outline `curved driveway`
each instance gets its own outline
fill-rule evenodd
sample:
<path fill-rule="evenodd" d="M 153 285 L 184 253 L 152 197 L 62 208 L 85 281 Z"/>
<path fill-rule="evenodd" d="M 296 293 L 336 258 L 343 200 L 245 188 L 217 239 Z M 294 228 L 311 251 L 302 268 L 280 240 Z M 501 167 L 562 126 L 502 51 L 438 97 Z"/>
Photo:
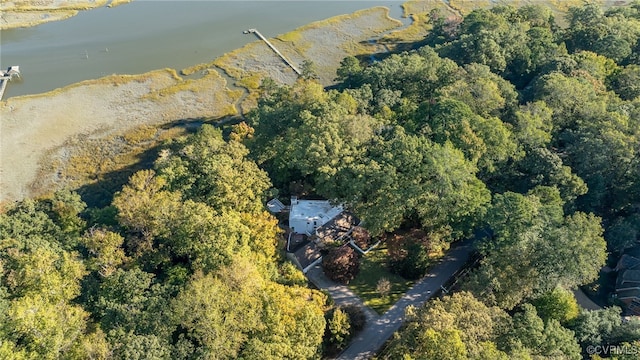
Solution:
<path fill-rule="evenodd" d="M 367 359 L 373 356 L 401 325 L 404 317 L 405 308 L 410 305 L 419 307 L 432 297 L 468 260 L 473 251 L 472 240 L 466 240 L 450 250 L 440 263 L 433 267 L 424 278 L 415 283 L 413 287 L 384 314 L 373 321 L 368 321 L 364 329 L 354 338 L 349 346 L 339 355 L 338 360 L 352 360 Z"/>

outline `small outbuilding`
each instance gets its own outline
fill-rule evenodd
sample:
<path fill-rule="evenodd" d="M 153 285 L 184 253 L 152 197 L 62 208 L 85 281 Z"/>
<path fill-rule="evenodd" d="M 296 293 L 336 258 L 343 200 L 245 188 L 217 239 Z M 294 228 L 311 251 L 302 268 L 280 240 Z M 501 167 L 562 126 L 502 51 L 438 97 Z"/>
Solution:
<path fill-rule="evenodd" d="M 280 213 L 286 210 L 287 208 L 281 201 L 276 198 L 270 200 L 267 204 L 267 210 L 272 213 L 275 214 Z"/>

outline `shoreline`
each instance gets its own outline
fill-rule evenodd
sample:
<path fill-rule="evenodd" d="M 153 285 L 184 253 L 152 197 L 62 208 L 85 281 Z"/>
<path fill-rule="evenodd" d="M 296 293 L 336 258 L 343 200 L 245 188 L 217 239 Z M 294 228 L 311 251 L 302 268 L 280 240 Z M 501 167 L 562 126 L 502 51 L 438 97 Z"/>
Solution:
<path fill-rule="evenodd" d="M 25 0 L 14 0 L 12 1 L 5 1 L 0 4 L 0 30 L 7 30 L 27 27 L 31 27 L 54 21 L 61 21 L 77 15 L 80 11 L 84 11 L 104 7 L 113 7 L 132 2 L 130 0 L 40 0 L 37 5 L 33 5 L 33 1 Z"/>
<path fill-rule="evenodd" d="M 135 159 L 126 151 L 141 152 L 137 146 L 147 141 L 148 147 L 157 144 L 163 133 L 162 129 L 170 124 L 228 118 L 250 110 L 256 103 L 258 86 L 263 78 L 269 77 L 282 84 L 291 84 L 297 79 L 296 74 L 261 40 L 255 39 L 244 46 L 204 63 L 181 69 L 184 79 L 173 69 L 161 69 L 137 75 L 113 75 L 94 80 L 87 80 L 41 94 L 17 96 L 0 101 L 0 117 L 2 128 L 0 138 L 0 203 L 38 196 L 68 186 L 75 188 L 100 181 L 108 174 L 132 166 Z M 269 39 L 287 58 L 299 65 L 306 60 L 313 61 L 323 85 L 331 85 L 341 60 L 348 55 L 374 54 L 382 48 L 388 50 L 387 43 L 377 44 L 369 40 L 384 35 L 382 40 L 393 38 L 399 45 L 403 39 L 420 36 L 424 25 L 415 21 L 426 4 L 440 4 L 436 7 L 448 11 L 443 2 L 432 1 L 410 1 L 403 5 L 405 14 L 414 18 L 414 24 L 404 27 L 402 23 L 390 17 L 388 8 L 379 6 L 314 22 Z M 150 126 L 158 131 L 147 131 L 148 137 L 137 145 L 119 143 L 128 133 Z M 84 156 L 97 145 L 101 155 L 94 158 Z M 85 168 L 89 173 L 82 173 L 76 165 L 83 162 L 94 162 Z M 105 140 L 98 145 L 88 140 Z M 449 1 L 454 5 L 465 1 Z M 88 138 L 86 143 L 77 139 Z M 118 162 L 111 159 L 127 159 Z"/>
<path fill-rule="evenodd" d="M 146 125 L 159 129 L 168 124 L 183 121 L 207 119 L 220 119 L 237 115 L 237 109 L 249 110 L 256 99 L 256 89 L 263 77 L 270 77 L 282 83 L 292 83 L 296 78 L 295 73 L 260 40 L 256 39 L 242 47 L 215 59 L 209 64 L 194 65 L 200 75 L 183 79 L 172 69 L 164 69 L 137 75 L 114 75 L 73 84 L 46 93 L 11 97 L 0 102 L 0 118 L 2 122 L 0 158 L 0 203 L 40 196 L 66 186 L 78 187 L 89 181 L 95 181 L 106 173 L 132 165 L 115 163 L 106 167 L 99 163 L 87 164 L 91 174 L 80 174 L 68 171 L 86 151 L 82 151 L 83 143 L 77 139 L 85 138 L 87 147 L 95 146 L 89 139 L 112 139 L 94 152 L 113 149 L 114 153 L 105 152 L 103 158 L 111 159 L 126 155 L 127 147 L 115 146 L 128 133 Z M 353 13 L 311 23 L 270 40 L 289 58 L 299 65 L 306 59 L 317 60 L 324 75 L 321 81 L 331 83 L 342 57 L 372 50 L 367 40 L 383 32 L 399 27 L 400 23 L 389 17 L 389 8 L 375 7 Z M 242 94 L 233 88 L 246 88 L 249 94 L 240 105 Z M 236 84 L 228 84 L 222 71 L 235 80 Z"/>

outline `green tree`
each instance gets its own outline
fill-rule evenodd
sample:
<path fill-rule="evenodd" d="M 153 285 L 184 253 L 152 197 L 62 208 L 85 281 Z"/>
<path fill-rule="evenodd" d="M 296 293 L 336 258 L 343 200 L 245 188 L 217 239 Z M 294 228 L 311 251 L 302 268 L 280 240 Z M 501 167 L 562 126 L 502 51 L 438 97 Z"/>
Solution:
<path fill-rule="evenodd" d="M 317 73 L 317 68 L 314 62 L 310 60 L 304 60 L 301 66 L 301 74 L 300 76 L 304 79 L 309 80 L 314 79 L 318 79 L 319 77 Z"/>
<path fill-rule="evenodd" d="M 62 190 L 54 193 L 52 197 L 49 201 L 51 206 L 52 218 L 62 229 L 65 233 L 75 233 L 79 234 L 85 226 L 85 222 L 79 217 L 80 213 L 85 210 L 86 205 L 78 194 L 67 190 Z"/>
<path fill-rule="evenodd" d="M 347 56 L 341 60 L 340 66 L 336 71 L 337 76 L 334 80 L 342 83 L 345 87 L 349 88 L 354 87 L 360 85 L 363 68 L 362 67 L 359 60 L 353 56 Z"/>
<path fill-rule="evenodd" d="M 445 330 L 437 331 L 433 329 L 427 329 L 419 335 L 419 339 L 421 346 L 416 350 L 415 354 L 419 356 L 420 359 L 429 359 L 458 360 L 469 359 L 468 354 L 464 343 L 461 338 L 460 331 L 455 329 L 451 330 Z"/>
<path fill-rule="evenodd" d="M 619 63 L 624 63 L 629 61 L 640 35 L 640 21 L 638 15 L 639 11 L 636 6 L 630 6 L 622 10 L 609 10 L 605 12 L 597 3 L 593 2 L 580 7 L 570 8 L 567 16 L 569 26 L 565 34 L 565 40 L 570 51 L 583 50 L 590 50 L 605 56 Z"/>
<path fill-rule="evenodd" d="M 542 319 L 538 316 L 535 308 L 530 304 L 523 304 L 521 312 L 516 313 L 513 318 L 513 326 L 508 337 L 517 346 L 521 345 L 530 350 L 532 355 L 550 357 L 559 356 L 563 358 L 579 360 L 581 358 L 580 349 L 575 337 L 571 331 L 562 327 L 557 320 L 551 319 L 545 324 Z"/>
<path fill-rule="evenodd" d="M 262 212 L 258 212 L 251 215 L 230 209 L 218 213 L 205 203 L 181 199 L 181 193 L 167 191 L 163 176 L 157 176 L 151 171 L 143 171 L 135 174 L 130 181 L 114 199 L 114 205 L 118 208 L 121 223 L 130 229 L 135 231 L 133 235 L 141 240 L 136 243 L 130 242 L 133 251 L 147 267 L 153 269 L 171 264 L 184 262 L 193 270 L 212 271 L 230 263 L 234 255 L 240 253 L 248 255 L 253 248 L 257 260 L 266 267 L 269 259 L 273 258 L 275 237 L 279 232 L 273 220 Z"/>
<path fill-rule="evenodd" d="M 403 98 L 415 103 L 432 98 L 438 88 L 450 84 L 456 80 L 459 68 L 452 60 L 441 58 L 431 47 L 424 47 L 413 53 L 392 55 L 382 61 L 376 63 L 363 71 L 363 82 L 370 85 L 375 99 L 381 90 L 401 91 Z"/>
<path fill-rule="evenodd" d="M 175 325 L 168 316 L 170 310 L 165 303 L 169 292 L 154 279 L 154 275 L 143 271 L 135 267 L 128 270 L 119 269 L 102 282 L 94 305 L 94 315 L 99 319 L 102 326 L 107 332 L 114 330 L 126 333 L 145 334 L 152 334 L 162 337 L 168 337 L 174 329 Z"/>
<path fill-rule="evenodd" d="M 172 302 L 172 314 L 180 326 L 179 339 L 179 347 L 190 353 L 195 353 L 208 358 L 250 358 L 271 359 L 294 358 L 312 358 L 317 352 L 321 343 L 325 324 L 322 308 L 325 300 L 314 291 L 298 287 L 289 287 L 264 280 L 256 267 L 246 259 L 236 258 L 232 264 L 212 274 L 204 275 L 198 272 Z"/>
<path fill-rule="evenodd" d="M 443 144 L 449 141 L 458 149 L 464 152 L 466 158 L 487 172 L 494 172 L 497 164 L 516 156 L 516 144 L 513 140 L 512 133 L 504 123 L 495 117 L 485 118 L 473 112 L 471 108 L 464 102 L 445 97 L 434 105 L 430 105 L 424 120 L 419 131 L 429 137 L 435 142 Z"/>
<path fill-rule="evenodd" d="M 69 233 L 64 230 L 50 215 L 50 207 L 44 201 L 37 201 L 30 199 L 26 199 L 10 206 L 5 212 L 0 214 L 0 239 L 11 242 L 13 246 L 20 250 L 33 251 L 41 247 L 58 249 L 69 244 L 76 244 L 78 233 L 73 230 Z"/>
<path fill-rule="evenodd" d="M 397 359 L 406 356 L 421 358 L 422 354 L 429 354 L 429 359 L 439 359 L 449 355 L 453 359 L 477 358 L 494 346 L 487 344 L 497 341 L 504 333 L 510 323 L 508 315 L 503 311 L 495 307 L 488 307 L 476 299 L 469 292 L 462 292 L 429 302 L 426 307 L 407 314 L 407 323 L 405 328 L 384 354 L 385 358 Z"/>
<path fill-rule="evenodd" d="M 632 100 L 640 96 L 640 66 L 635 64 L 631 64 L 623 68 L 619 69 L 610 76 L 611 88 L 624 100 Z"/>
<path fill-rule="evenodd" d="M 553 319 L 563 324 L 568 324 L 578 316 L 579 312 L 579 307 L 573 294 L 569 291 L 559 287 L 558 287 L 553 290 L 533 300 L 532 303 L 534 305 L 539 316 L 546 322 Z"/>
<path fill-rule="evenodd" d="M 32 249 L 20 249 L 15 241 L 3 240 L 0 283 L 3 294 L 0 336 L 18 355 L 23 354 L 28 358 L 55 359 L 70 351 L 80 343 L 92 332 L 87 328 L 89 315 L 83 308 L 73 302 L 80 293 L 80 281 L 86 273 L 84 265 L 77 255 L 46 244 Z"/>
<path fill-rule="evenodd" d="M 621 253 L 626 249 L 634 246 L 640 238 L 640 214 L 632 214 L 627 217 L 619 217 L 606 229 L 605 236 L 607 240 L 608 247 L 612 252 Z"/>
<path fill-rule="evenodd" d="M 203 356 L 214 359 L 237 358 L 242 347 L 248 337 L 248 333 L 257 329 L 260 324 L 260 299 L 253 296 L 253 288 L 263 286 L 262 282 L 258 282 L 260 278 L 252 279 L 254 283 L 244 282 L 226 284 L 223 280 L 209 275 L 197 275 L 173 301 L 174 314 L 180 325 L 184 330 L 184 334 L 194 345 L 199 346 Z M 239 286 L 236 290 L 231 286 Z"/>
<path fill-rule="evenodd" d="M 126 333 L 120 329 L 120 331 L 111 331 L 110 336 L 114 348 L 113 355 L 114 359 L 149 360 L 167 360 L 172 359 L 171 348 L 167 341 L 162 339 L 155 335 L 151 334 L 136 334 L 132 332 Z"/>
<path fill-rule="evenodd" d="M 338 349 L 342 349 L 346 347 L 350 338 L 351 334 L 350 324 L 348 315 L 339 308 L 336 308 L 333 312 L 331 317 L 327 323 L 327 330 L 329 334 L 329 343 L 335 345 Z"/>
<path fill-rule="evenodd" d="M 80 340 L 86 330 L 86 322 L 89 314 L 79 306 L 66 302 L 54 302 L 40 294 L 29 294 L 13 300 L 7 314 L 8 321 L 2 326 L 8 328 L 14 341 L 18 340 L 24 345 L 20 346 L 28 353 L 30 358 L 51 359 L 56 359 L 71 349 L 76 341 Z"/>
<path fill-rule="evenodd" d="M 93 271 L 97 271 L 102 276 L 109 276 L 120 266 L 126 262 L 127 258 L 123 248 L 124 238 L 120 235 L 111 231 L 99 228 L 91 228 L 80 240 L 81 244 L 87 249 L 89 256 L 87 264 L 88 268 Z"/>
<path fill-rule="evenodd" d="M 174 191 L 179 191 L 187 198 L 192 200 L 206 203 L 217 211 L 234 210 L 240 212 L 260 212 L 264 208 L 265 192 L 271 185 L 267 174 L 258 168 L 255 163 L 247 159 L 248 151 L 245 146 L 236 141 L 224 142 L 221 131 L 205 124 L 195 135 L 178 139 L 169 149 L 169 154 L 157 160 L 156 167 L 159 175 L 167 180 L 167 189 Z"/>
<path fill-rule="evenodd" d="M 403 256 L 399 258 L 391 257 L 389 265 L 392 271 L 393 271 L 407 279 L 415 280 L 420 278 L 425 275 L 431 262 L 429 257 L 428 250 L 425 245 L 415 241 L 408 241 L 403 244 L 402 252 Z"/>
<path fill-rule="evenodd" d="M 316 291 L 300 287 L 289 287 L 278 284 L 269 283 L 266 287 L 266 295 L 263 300 L 262 323 L 260 330 L 252 334 L 242 349 L 242 358 L 265 359 L 270 359 L 274 360 L 291 358 L 310 359 L 316 357 L 319 351 L 325 327 L 325 320 L 323 310 L 326 301 L 325 297 Z"/>
<path fill-rule="evenodd" d="M 530 192 L 527 196 L 513 193 L 498 194 L 494 198 L 493 206 L 488 212 L 487 219 L 494 235 L 481 245 L 481 251 L 485 257 L 480 268 L 468 283 L 469 288 L 480 294 L 490 303 L 495 303 L 502 307 L 511 309 L 524 299 L 552 290 L 558 285 L 569 288 L 594 280 L 606 259 L 606 245 L 602 236 L 603 231 L 599 219 L 593 215 L 578 212 L 565 217 L 563 211 L 563 203 L 557 189 L 540 187 Z"/>
<path fill-rule="evenodd" d="M 482 214 L 485 205 L 489 200 L 489 194 L 481 181 L 475 177 L 476 169 L 461 153 L 448 143 L 442 145 L 434 144 L 422 137 L 407 134 L 402 128 L 396 128 L 382 138 L 378 138 L 370 145 L 364 164 L 354 164 L 337 175 L 336 186 L 344 197 L 336 196 L 339 200 L 346 200 L 366 222 L 368 230 L 374 235 L 397 229 L 404 220 L 415 216 L 428 233 L 441 231 L 445 228 L 452 228 L 456 236 L 469 229 L 478 214 Z M 360 179 L 356 183 L 352 179 Z"/>
<path fill-rule="evenodd" d="M 621 309 L 618 307 L 610 307 L 605 309 L 591 311 L 587 310 L 583 310 L 575 320 L 571 327 L 575 334 L 577 339 L 583 347 L 590 345 L 596 346 L 597 345 L 616 344 L 627 341 L 635 341 L 640 339 L 640 322 L 635 319 L 624 323 L 621 316 Z"/>
<path fill-rule="evenodd" d="M 174 193 L 166 190 L 166 180 L 162 177 L 157 176 L 153 170 L 143 170 L 134 174 L 120 192 L 116 194 L 112 204 L 117 208 L 119 223 L 126 228 L 149 241 L 158 236 L 168 234 L 168 218 L 177 213 L 181 199 L 180 193 Z"/>

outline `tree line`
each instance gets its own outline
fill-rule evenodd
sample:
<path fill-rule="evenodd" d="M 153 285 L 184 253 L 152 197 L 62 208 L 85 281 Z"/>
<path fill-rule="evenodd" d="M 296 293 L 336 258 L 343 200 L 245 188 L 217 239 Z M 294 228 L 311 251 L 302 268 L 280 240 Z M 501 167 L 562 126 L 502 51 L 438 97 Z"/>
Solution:
<path fill-rule="evenodd" d="M 220 130 L 206 124 L 194 135 L 178 139 L 166 145 L 154 168 L 134 174 L 108 207 L 88 209 L 76 193 L 62 190 L 47 198 L 35 200 L 28 199 L 9 206 L 0 216 L 0 265 L 2 270 L 0 280 L 0 357 L 4 359 L 262 359 L 311 358 L 320 353 L 326 326 L 325 313 L 330 307 L 324 294 L 308 288 L 304 275 L 291 264 L 283 262 L 276 247 L 281 231 L 275 219 L 264 210 L 264 199 L 271 186 L 268 176 L 246 157 L 248 150 L 238 141 L 225 141 Z"/>
<path fill-rule="evenodd" d="M 268 172 L 281 194 L 304 193 L 319 195 L 346 205 L 362 218 L 374 237 L 402 229 L 420 228 L 428 235 L 419 241 L 402 243 L 408 267 L 425 269 L 417 254 L 447 247 L 456 240 L 475 235 L 479 240 L 480 264 L 460 286 L 467 292 L 419 310 L 388 352 L 389 359 L 405 356 L 440 359 L 445 348 L 459 348 L 458 358 L 528 358 L 547 355 L 580 358 L 586 345 L 613 344 L 640 339 L 640 325 L 637 321 L 621 324 L 619 308 L 580 314 L 568 290 L 594 281 L 610 253 L 614 258 L 639 241 L 640 223 L 640 16 L 640 2 L 604 10 L 592 2 L 568 11 L 567 28 L 558 27 L 550 11 L 542 6 L 501 6 L 474 11 L 460 21 L 431 14 L 432 30 L 417 50 L 388 56 L 369 65 L 354 57 L 345 58 L 337 72 L 338 85 L 330 91 L 309 79 L 284 87 L 266 81 L 258 107 L 249 114 L 249 124 L 256 134 L 246 141 L 253 159 Z M 450 319 L 434 326 L 432 316 L 446 316 L 440 306 L 471 307 L 493 319 L 481 328 L 497 330 L 483 340 L 467 338 L 475 332 Z M 576 308 L 558 318 L 545 314 L 544 306 L 556 307 L 567 303 Z M 609 335 L 597 337 L 593 328 L 616 328 Z M 547 349 L 540 344 L 556 344 Z"/>
<path fill-rule="evenodd" d="M 0 216 L 0 357 L 8 359 L 118 359 L 317 358 L 325 347 L 344 346 L 350 334 L 344 329 L 362 327 L 356 311 L 332 308 L 325 294 L 308 288 L 303 274 L 281 256 L 281 231 L 275 218 L 265 212 L 264 203 L 271 196 L 315 195 L 343 204 L 361 218 L 374 238 L 401 229 L 419 229 L 427 235 L 418 242 L 395 244 L 394 268 L 411 273 L 424 272 L 423 255 L 475 234 L 482 260 L 457 293 L 409 313 L 406 328 L 396 336 L 382 355 L 389 358 L 530 358 L 542 357 L 581 358 L 587 345 L 620 344 L 640 339 L 640 325 L 634 321 L 623 323 L 618 308 L 581 313 L 568 290 L 595 280 L 609 253 L 618 254 L 639 241 L 640 220 L 640 2 L 604 11 L 593 3 L 569 10 L 566 30 L 557 26 L 550 12 L 542 6 L 505 7 L 477 10 L 460 21 L 431 16 L 433 29 L 418 48 L 367 65 L 354 57 L 345 58 L 337 72 L 337 88 L 327 91 L 309 75 L 286 87 L 265 79 L 257 107 L 248 114 L 246 121 L 222 131 L 206 124 L 196 133 L 165 144 L 153 168 L 135 173 L 106 208 L 88 208 L 76 193 L 64 190 L 42 199 L 28 199 L 5 207 Z"/>

